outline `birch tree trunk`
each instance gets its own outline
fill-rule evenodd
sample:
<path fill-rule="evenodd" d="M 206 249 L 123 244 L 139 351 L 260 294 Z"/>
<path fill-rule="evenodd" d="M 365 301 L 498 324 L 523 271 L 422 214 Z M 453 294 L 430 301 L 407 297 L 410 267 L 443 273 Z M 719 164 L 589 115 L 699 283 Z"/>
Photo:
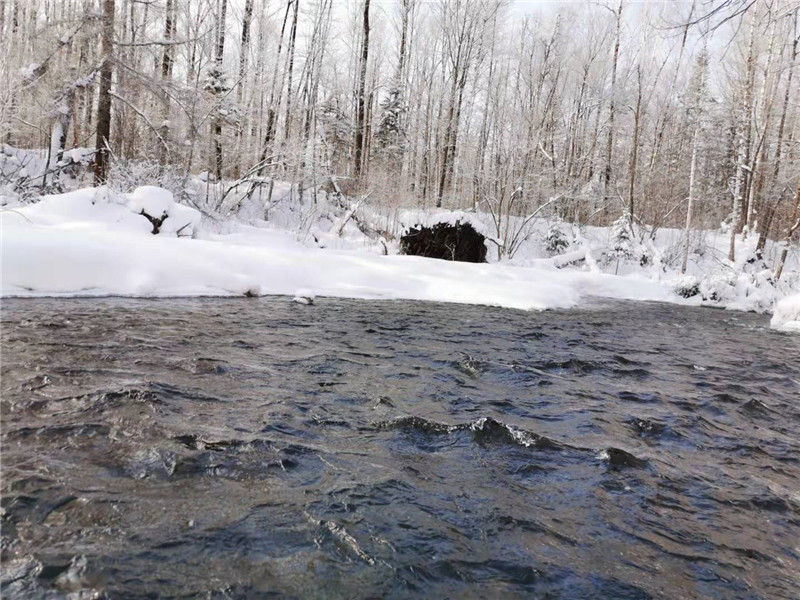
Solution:
<path fill-rule="evenodd" d="M 641 66 L 637 65 L 637 98 L 634 110 L 634 125 L 631 144 L 631 154 L 629 170 L 628 210 L 631 226 L 634 222 L 635 196 L 635 188 L 639 142 L 639 133 L 642 98 L 642 79 Z"/>
<path fill-rule="evenodd" d="M 611 85 L 609 111 L 609 120 L 607 137 L 606 156 L 604 178 L 604 195 L 606 199 L 609 197 L 609 189 L 612 179 L 612 161 L 614 138 L 615 102 L 617 70 L 620 41 L 621 18 L 623 6 L 623 0 L 619 0 L 617 9 L 615 13 L 616 30 L 612 61 Z"/>
<path fill-rule="evenodd" d="M 227 0 L 221 0 L 220 14 L 218 15 L 217 26 L 217 38 L 214 58 L 216 86 L 214 91 L 217 96 L 221 95 L 221 89 L 223 78 L 223 64 L 225 44 Z M 216 114 L 212 122 L 212 136 L 214 148 L 214 171 L 218 182 L 222 179 L 222 159 L 223 155 L 222 142 L 222 119 L 219 113 L 221 107 L 218 104 L 215 109 Z"/>

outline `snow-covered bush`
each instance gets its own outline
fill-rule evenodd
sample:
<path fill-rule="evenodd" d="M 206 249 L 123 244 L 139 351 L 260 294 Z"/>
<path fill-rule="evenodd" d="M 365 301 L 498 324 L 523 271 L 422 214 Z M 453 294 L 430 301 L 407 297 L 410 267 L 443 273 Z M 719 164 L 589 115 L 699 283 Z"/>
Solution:
<path fill-rule="evenodd" d="M 721 303 L 729 299 L 734 295 L 734 291 L 736 284 L 736 276 L 732 273 L 716 273 L 702 279 L 700 283 L 700 292 L 704 301 L 711 302 Z"/>
<path fill-rule="evenodd" d="M 553 224 L 548 230 L 544 240 L 544 249 L 548 256 L 555 256 L 561 254 L 569 247 L 570 243 L 566 235 L 559 224 Z"/>
<path fill-rule="evenodd" d="M 676 294 L 684 298 L 690 298 L 696 296 L 700 293 L 700 283 L 695 276 L 684 275 L 675 282 L 674 289 Z"/>
<path fill-rule="evenodd" d="M 772 271 L 768 269 L 760 269 L 752 272 L 744 271 L 713 274 L 704 278 L 700 282 L 700 293 L 704 302 L 716 304 L 735 309 L 760 312 L 766 312 L 770 310 L 777 295 L 777 291 L 774 286 L 773 275 Z"/>
<path fill-rule="evenodd" d="M 604 253 L 604 262 L 608 265 L 614 265 L 616 273 L 619 269 L 620 263 L 631 261 L 634 257 L 633 242 L 631 238 L 629 214 L 624 214 L 612 224 L 608 248 Z"/>
<path fill-rule="evenodd" d="M 629 225 L 630 221 L 628 215 L 624 215 L 613 223 L 611 233 L 611 243 L 608 255 L 613 258 L 620 259 L 626 259 L 631 258 L 633 253 Z"/>
<path fill-rule="evenodd" d="M 16 148 L 5 143 L 0 150 L 0 196 L 20 202 L 27 203 L 37 200 L 41 195 L 70 191 L 90 184 L 92 173 L 90 167 L 94 150 L 86 148 L 75 148 L 65 151 L 59 155 L 49 154 L 47 150 L 31 150 Z"/>

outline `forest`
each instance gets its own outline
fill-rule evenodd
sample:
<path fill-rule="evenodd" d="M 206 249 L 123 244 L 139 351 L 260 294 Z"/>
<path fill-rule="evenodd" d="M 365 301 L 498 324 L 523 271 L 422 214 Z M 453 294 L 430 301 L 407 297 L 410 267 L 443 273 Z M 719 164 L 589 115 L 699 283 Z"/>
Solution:
<path fill-rule="evenodd" d="M 692 231 L 718 230 L 729 236 L 728 260 L 735 261 L 738 242 L 757 237 L 757 253 L 771 240 L 784 244 L 772 267 L 778 280 L 800 221 L 799 160 L 800 86 L 796 80 L 800 5 L 796 0 L 730 0 L 642 3 L 619 0 L 585 3 L 512 3 L 505 0 L 376 1 L 287 0 L 1 0 L 0 13 L 2 90 L 0 94 L 0 138 L 4 141 L 2 181 L 6 194 L 28 199 L 68 189 L 75 178 L 127 191 L 145 183 L 160 185 L 207 214 L 233 216 L 255 196 L 266 220 L 273 205 L 326 190 L 361 199 L 383 214 L 399 208 L 467 210 L 489 215 L 499 259 L 513 257 L 521 242 L 520 223 L 545 214 L 579 225 L 629 224 L 654 237 L 659 228 L 685 229 L 684 272 Z M 39 149 L 39 169 L 28 166 L 19 149 Z M 275 182 L 291 183 L 289 198 L 275 196 Z M 204 183 L 200 194 L 187 183 L 198 176 Z"/>

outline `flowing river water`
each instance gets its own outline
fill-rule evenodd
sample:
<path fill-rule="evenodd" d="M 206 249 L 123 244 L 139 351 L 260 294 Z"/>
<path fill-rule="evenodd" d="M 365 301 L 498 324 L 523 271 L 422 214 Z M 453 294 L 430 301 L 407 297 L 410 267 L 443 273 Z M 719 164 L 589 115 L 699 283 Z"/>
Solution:
<path fill-rule="evenodd" d="M 405 302 L 368 302 L 324 299 L 305 307 L 285 299 L 109 299 L 3 300 L 2 323 L 2 592 L 5 598 L 369 598 L 800 598 L 800 337 L 768 330 L 765 316 L 649 303 L 602 303 L 579 310 L 532 313 L 487 307 Z"/>

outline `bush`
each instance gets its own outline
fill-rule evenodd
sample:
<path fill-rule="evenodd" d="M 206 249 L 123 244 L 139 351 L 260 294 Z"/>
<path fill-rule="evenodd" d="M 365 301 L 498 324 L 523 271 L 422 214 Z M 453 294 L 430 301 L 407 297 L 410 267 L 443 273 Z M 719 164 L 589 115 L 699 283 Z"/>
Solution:
<path fill-rule="evenodd" d="M 680 278 L 675 285 L 675 293 L 684 298 L 690 298 L 700 294 L 700 282 L 694 277 L 686 275 Z"/>
<path fill-rule="evenodd" d="M 431 227 L 419 226 L 409 229 L 400 239 L 400 250 L 402 254 L 456 261 L 478 263 L 486 262 L 487 249 L 485 245 L 485 237 L 476 231 L 471 224 L 458 221 L 454 224 L 439 223 Z"/>
<path fill-rule="evenodd" d="M 550 256 L 555 256 L 561 254 L 569 247 L 570 243 L 561 228 L 554 224 L 548 231 L 544 243 L 546 253 Z"/>

